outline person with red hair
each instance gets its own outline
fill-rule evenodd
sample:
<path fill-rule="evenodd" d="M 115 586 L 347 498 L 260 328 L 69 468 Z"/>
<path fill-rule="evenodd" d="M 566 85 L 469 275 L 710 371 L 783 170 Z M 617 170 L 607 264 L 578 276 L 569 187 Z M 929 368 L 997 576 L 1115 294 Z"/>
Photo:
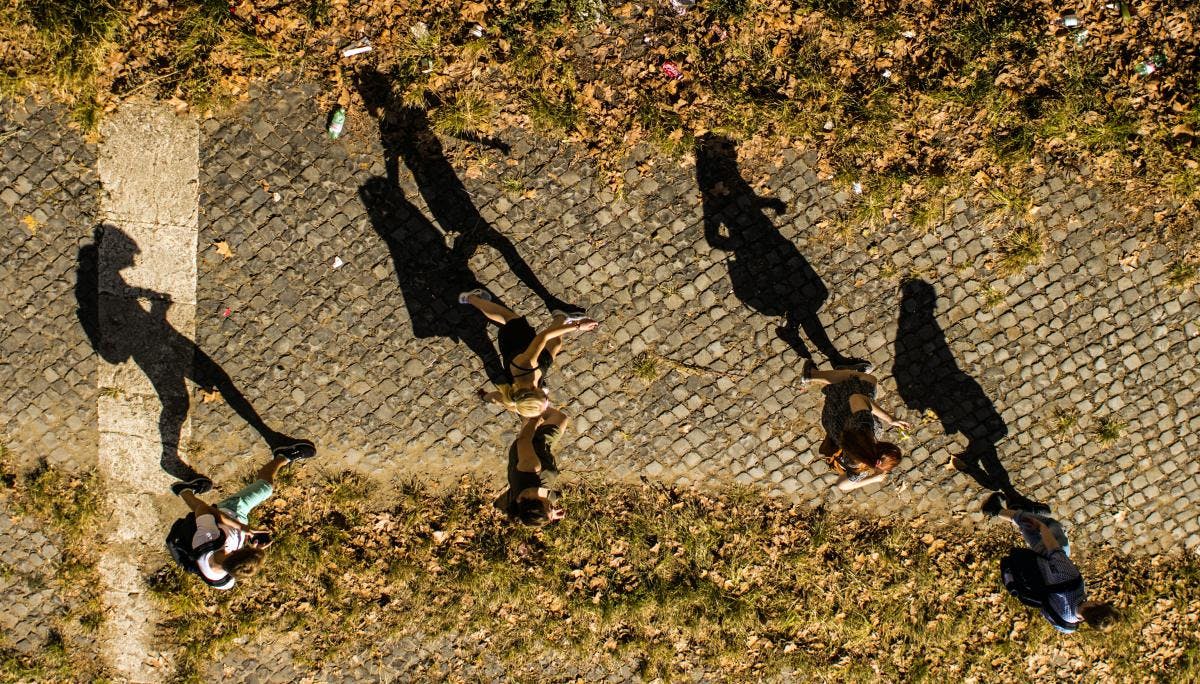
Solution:
<path fill-rule="evenodd" d="M 824 371 L 816 369 L 812 362 L 806 362 L 802 376 L 803 384 L 822 388 L 825 400 L 821 421 L 827 434 L 818 451 L 840 475 L 835 485 L 842 491 L 849 491 L 881 481 L 899 464 L 902 458 L 900 450 L 895 444 L 880 440 L 883 425 L 906 430 L 911 428 L 907 422 L 898 420 L 876 403 L 875 399 L 878 393 L 878 379 L 868 373 L 845 369 Z"/>

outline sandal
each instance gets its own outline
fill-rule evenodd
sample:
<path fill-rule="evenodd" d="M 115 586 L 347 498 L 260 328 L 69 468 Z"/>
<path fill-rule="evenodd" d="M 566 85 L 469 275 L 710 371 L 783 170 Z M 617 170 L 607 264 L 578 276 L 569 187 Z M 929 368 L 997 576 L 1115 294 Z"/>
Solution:
<path fill-rule="evenodd" d="M 458 295 L 458 302 L 461 304 L 468 304 L 468 297 L 473 295 L 485 301 L 492 301 L 492 296 L 485 289 L 476 289 L 462 292 Z"/>
<path fill-rule="evenodd" d="M 815 372 L 816 368 L 815 364 L 809 359 L 805 359 L 802 369 L 802 372 L 800 378 L 800 382 L 801 386 L 807 386 L 813 378 L 813 373 Z"/>
<path fill-rule="evenodd" d="M 551 317 L 562 316 L 564 324 L 576 322 L 587 318 L 586 311 L 581 309 L 568 313 L 562 310 L 556 310 L 551 310 Z"/>

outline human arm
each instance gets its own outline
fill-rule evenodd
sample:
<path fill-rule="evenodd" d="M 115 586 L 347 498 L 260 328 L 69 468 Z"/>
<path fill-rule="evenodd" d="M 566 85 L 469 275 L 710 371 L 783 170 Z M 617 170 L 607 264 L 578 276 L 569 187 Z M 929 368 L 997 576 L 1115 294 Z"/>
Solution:
<path fill-rule="evenodd" d="M 541 471 L 541 462 L 537 455 L 533 442 L 533 438 L 543 421 L 542 415 L 527 419 L 516 439 L 517 455 L 517 471 L 535 473 Z"/>
<path fill-rule="evenodd" d="M 847 492 L 872 484 L 880 482 L 886 477 L 886 473 L 881 473 L 855 481 L 844 475 L 836 481 L 835 485 L 840 491 Z"/>
<path fill-rule="evenodd" d="M 525 351 L 515 357 L 512 362 L 528 368 L 535 368 L 539 357 L 549 341 L 559 338 L 570 332 L 579 331 L 586 331 L 594 329 L 599 323 L 591 319 L 583 318 L 574 321 L 553 325 L 537 333 L 532 341 Z"/>
<path fill-rule="evenodd" d="M 888 427 L 896 427 L 905 430 L 911 430 L 911 425 L 905 421 L 899 421 L 871 398 L 870 402 L 872 414 L 885 423 Z"/>

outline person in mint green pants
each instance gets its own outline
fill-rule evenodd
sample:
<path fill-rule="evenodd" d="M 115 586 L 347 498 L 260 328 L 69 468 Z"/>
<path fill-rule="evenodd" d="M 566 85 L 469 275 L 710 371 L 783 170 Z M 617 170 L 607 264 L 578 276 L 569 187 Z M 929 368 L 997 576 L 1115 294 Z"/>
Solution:
<path fill-rule="evenodd" d="M 262 552 L 273 542 L 270 530 L 251 528 L 249 518 L 252 510 L 266 500 L 273 492 L 274 479 L 283 467 L 295 461 L 315 456 L 315 447 L 309 442 L 301 442 L 274 450 L 273 459 L 261 468 L 252 482 L 231 496 L 212 505 L 196 496 L 211 489 L 212 483 L 206 477 L 172 485 L 172 491 L 183 499 L 194 514 L 196 530 L 192 540 L 192 548 L 196 549 L 224 535 L 222 547 L 202 554 L 195 560 L 199 571 L 214 586 L 221 589 L 232 588 L 235 575 L 245 577 L 253 575 L 261 564 Z"/>

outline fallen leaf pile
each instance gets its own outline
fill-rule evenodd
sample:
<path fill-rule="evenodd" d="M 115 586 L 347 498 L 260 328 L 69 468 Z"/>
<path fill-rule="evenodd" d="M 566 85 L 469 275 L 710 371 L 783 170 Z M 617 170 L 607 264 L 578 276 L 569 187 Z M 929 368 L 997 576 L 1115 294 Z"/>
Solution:
<path fill-rule="evenodd" d="M 1200 156 L 1197 152 L 1200 4 L 1184 0 L 1079 0 L 1069 17 L 1062 4 L 1048 0 L 703 0 L 682 16 L 665 3 L 606 3 L 599 0 L 498 0 L 490 3 L 323 0 L 309 3 L 263 0 L 165 2 L 143 0 L 98 4 L 91 22 L 76 19 L 74 44 L 64 39 L 60 21 L 41 5 L 16 3 L 0 27 L 0 54 L 14 83 L 65 72 L 75 74 L 74 91 L 108 105 L 132 93 L 150 94 L 204 109 L 225 98 L 247 96 L 250 79 L 288 70 L 328 85 L 319 106 L 349 105 L 351 125 L 368 114 L 355 87 L 357 73 L 367 68 L 384 73 L 395 100 L 433 110 L 431 119 L 452 134 L 520 124 L 557 132 L 589 149 L 612 185 L 623 184 L 629 152 L 645 144 L 669 154 L 688 153 L 699 135 L 713 130 L 755 140 L 762 155 L 790 145 L 816 150 L 823 175 L 888 190 L 871 222 L 914 218 L 949 183 L 998 182 L 1014 187 L 1054 165 L 1075 168 L 1086 181 L 1125 189 L 1131 215 L 1151 217 L 1160 236 L 1187 234 L 1200 214 Z M 367 39 L 372 51 L 344 58 L 340 51 Z"/>
<path fill-rule="evenodd" d="M 1114 601 L 1127 619 L 1110 634 L 1084 630 L 1072 638 L 1057 637 L 1047 623 L 1006 595 L 998 583 L 998 559 L 1019 537 L 1004 525 L 978 535 L 931 521 L 872 520 L 835 515 L 744 491 L 713 493 L 651 485 L 599 487 L 582 485 L 567 491 L 567 520 L 537 531 L 509 523 L 492 505 L 494 494 L 470 479 L 441 494 L 412 483 L 396 490 L 347 473 L 285 481 L 255 517 L 277 535 L 262 570 L 229 593 L 212 592 L 168 564 L 154 579 L 186 675 L 203 671 L 215 650 L 227 648 L 229 637 L 271 640 L 273 634 L 298 634 L 311 661 L 327 663 L 350 654 L 386 654 L 389 641 L 404 632 L 483 634 L 490 654 L 519 669 L 537 662 L 539 653 L 555 650 L 578 662 L 637 663 L 644 678 L 678 679 L 692 666 L 721 672 L 732 681 L 751 681 L 786 668 L 841 679 L 909 680 L 921 671 L 938 679 L 1059 681 L 1068 662 L 1102 682 L 1179 676 L 1200 644 L 1200 580 L 1196 557 L 1134 558 L 1093 546 L 1081 561 L 1092 597 Z"/>

